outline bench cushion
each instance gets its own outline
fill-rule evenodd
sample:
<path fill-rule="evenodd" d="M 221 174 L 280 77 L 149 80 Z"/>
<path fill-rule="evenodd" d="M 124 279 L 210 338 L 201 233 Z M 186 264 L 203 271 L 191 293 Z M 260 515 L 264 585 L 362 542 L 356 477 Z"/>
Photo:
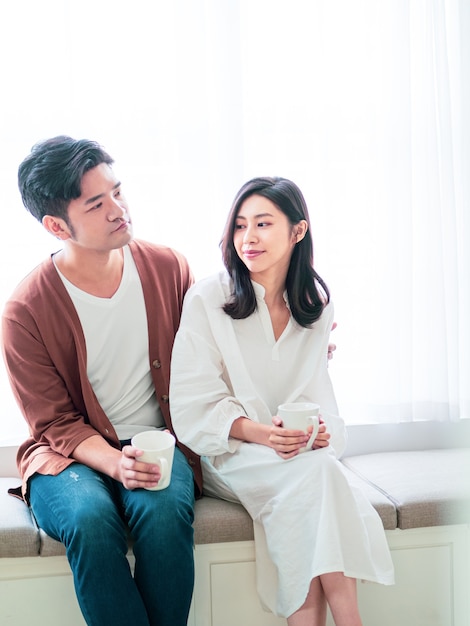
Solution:
<path fill-rule="evenodd" d="M 398 518 L 398 528 L 405 529 L 466 523 L 470 523 L 470 449 L 466 448 L 385 452 L 348 457 L 343 460 L 344 464 L 395 504 Z"/>
<path fill-rule="evenodd" d="M 45 556 L 60 556 L 65 554 L 65 549 L 63 545 L 46 534 L 42 529 L 38 529 L 28 508 L 22 500 L 13 497 L 6 492 L 10 488 L 18 486 L 18 478 L 8 478 L 2 477 L 0 481 L 0 557 Z M 253 540 L 253 527 L 251 518 L 241 505 L 208 497 L 204 497 L 196 501 L 194 527 L 196 544 L 216 543 L 223 542 Z"/>
<path fill-rule="evenodd" d="M 253 540 L 253 527 L 251 518 L 241 505 L 208 497 L 204 497 L 196 501 L 195 510 L 194 535 L 195 544 L 204 544 L 237 541 Z M 65 554 L 64 546 L 50 537 L 40 528 L 41 556 L 57 556 Z"/>
<path fill-rule="evenodd" d="M 382 492 L 375 488 L 368 482 L 360 478 L 357 474 L 347 467 L 345 467 L 346 474 L 351 485 L 361 490 L 368 499 L 379 515 L 382 521 L 385 530 L 393 530 L 397 528 L 397 512 L 394 503 L 385 495 Z"/>
<path fill-rule="evenodd" d="M 38 530 L 28 508 L 23 501 L 8 494 L 8 488 L 18 485 L 19 478 L 12 478 L 0 477 L 0 557 L 16 557 L 35 556 L 39 555 L 40 549 Z"/>
<path fill-rule="evenodd" d="M 252 519 L 242 505 L 206 496 L 196 501 L 194 530 L 195 532 L 195 544 L 204 544 L 237 541 L 248 541 L 254 539 L 253 526 Z"/>
<path fill-rule="evenodd" d="M 195 544 L 205 544 L 235 541 L 245 541 L 254 539 L 252 520 L 246 510 L 239 504 L 205 496 L 196 502 L 195 511 Z M 378 513 L 386 530 L 396 529 L 397 525 L 397 516 L 395 507 L 392 501 L 367 482 L 363 480 L 355 473 L 347 468 L 344 469 L 351 484 L 362 491 L 369 500 Z"/>
<path fill-rule="evenodd" d="M 389 531 L 398 527 L 403 529 L 470 522 L 470 449 L 448 449 L 410 452 L 386 452 L 343 458 L 345 470 L 352 485 L 362 490 L 380 515 L 385 529 Z M 8 494 L 7 489 L 18 485 L 18 477 L 0 478 L 0 557 L 45 556 L 56 556 L 65 554 L 64 546 L 38 529 L 27 506 L 21 501 Z M 205 496 L 196 502 L 194 527 L 196 544 L 205 544 L 253 540 L 253 521 L 241 505 Z"/>

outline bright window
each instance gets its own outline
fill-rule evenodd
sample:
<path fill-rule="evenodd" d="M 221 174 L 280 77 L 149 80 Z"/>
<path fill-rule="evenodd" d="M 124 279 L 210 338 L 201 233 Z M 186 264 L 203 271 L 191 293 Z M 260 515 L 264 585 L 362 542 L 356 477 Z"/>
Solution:
<path fill-rule="evenodd" d="M 2 98 L 0 124 L 0 173 L 4 219 L 0 303 L 4 302 L 17 282 L 58 245 L 22 207 L 16 184 L 17 166 L 37 140 L 59 134 L 96 139 L 112 154 L 132 210 L 136 236 L 173 246 L 186 254 L 198 279 L 221 268 L 218 241 L 232 198 L 242 183 L 253 176 L 276 174 L 294 179 L 304 192 L 311 212 L 317 269 L 332 289 L 338 326 L 332 338 L 339 346 L 330 368 L 342 414 L 348 422 L 452 420 L 470 416 L 470 216 L 469 212 L 470 148 L 470 8 L 466 0 L 290 0 L 136 0 L 130 3 L 119 0 L 24 0 L 5 9 L 0 27 Z M 0 440 L 25 433 L 2 368 L 0 372 Z"/>

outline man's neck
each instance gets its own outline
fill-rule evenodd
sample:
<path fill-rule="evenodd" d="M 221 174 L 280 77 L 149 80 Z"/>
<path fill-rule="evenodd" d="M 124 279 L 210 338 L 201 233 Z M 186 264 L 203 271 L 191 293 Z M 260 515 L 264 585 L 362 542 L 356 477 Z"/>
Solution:
<path fill-rule="evenodd" d="M 78 288 L 92 295 L 103 298 L 111 298 L 119 288 L 122 278 L 124 263 L 124 257 L 122 248 L 104 252 L 85 250 L 78 250 L 65 246 L 63 250 L 55 255 L 56 266 L 66 279 Z"/>

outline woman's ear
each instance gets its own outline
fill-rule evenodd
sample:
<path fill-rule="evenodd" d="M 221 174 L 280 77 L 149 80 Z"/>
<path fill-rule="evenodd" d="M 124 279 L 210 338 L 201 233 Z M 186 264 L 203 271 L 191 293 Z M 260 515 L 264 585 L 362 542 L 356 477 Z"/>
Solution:
<path fill-rule="evenodd" d="M 305 236 L 308 230 L 308 224 L 306 220 L 300 220 L 294 227 L 295 243 L 299 243 Z"/>
<path fill-rule="evenodd" d="M 67 240 L 70 236 L 70 232 L 65 222 L 62 218 L 58 218 L 50 215 L 45 215 L 42 219 L 42 223 L 45 229 L 51 234 L 58 239 L 63 240 Z"/>

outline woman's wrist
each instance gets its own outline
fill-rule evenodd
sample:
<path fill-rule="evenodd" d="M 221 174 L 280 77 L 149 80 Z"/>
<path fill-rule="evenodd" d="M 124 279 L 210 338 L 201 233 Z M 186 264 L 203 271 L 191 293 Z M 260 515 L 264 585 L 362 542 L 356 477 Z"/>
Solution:
<path fill-rule="evenodd" d="M 233 422 L 230 432 L 231 437 L 250 443 L 256 443 L 270 447 L 269 436 L 271 429 L 271 427 L 265 424 L 258 423 L 251 420 L 245 416 L 241 416 Z"/>

